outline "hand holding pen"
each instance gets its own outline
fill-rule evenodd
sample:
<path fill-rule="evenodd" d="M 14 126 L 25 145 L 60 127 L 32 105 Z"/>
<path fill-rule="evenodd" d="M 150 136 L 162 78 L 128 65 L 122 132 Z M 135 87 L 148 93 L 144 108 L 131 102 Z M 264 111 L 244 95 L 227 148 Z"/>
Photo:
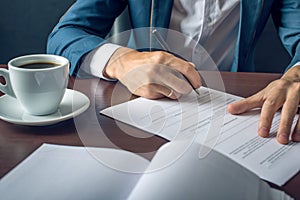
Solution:
<path fill-rule="evenodd" d="M 157 30 L 158 29 L 154 29 L 153 28 L 152 33 L 156 39 L 157 41 L 164 50 L 168 52 L 171 52 L 171 50 L 168 45 Z M 200 97 L 200 94 L 198 90 L 196 89 L 198 88 L 194 88 L 192 84 L 190 83 L 188 79 L 186 79 L 189 83 L 197 95 L 198 94 Z M 172 95 L 173 91 L 172 89 L 170 93 L 168 96 L 168 97 Z M 194 63 L 190 62 L 189 63 L 195 67 Z"/>
<path fill-rule="evenodd" d="M 194 65 L 166 51 L 141 52 L 136 50 L 125 47 L 121 47 L 113 53 L 103 72 L 103 75 L 108 78 L 119 80 L 123 85 L 127 87 L 130 92 L 136 95 L 150 99 L 156 99 L 166 97 L 173 99 L 177 99 L 181 96 L 190 93 L 195 88 L 199 88 L 201 85 L 201 79 L 199 74 Z"/>

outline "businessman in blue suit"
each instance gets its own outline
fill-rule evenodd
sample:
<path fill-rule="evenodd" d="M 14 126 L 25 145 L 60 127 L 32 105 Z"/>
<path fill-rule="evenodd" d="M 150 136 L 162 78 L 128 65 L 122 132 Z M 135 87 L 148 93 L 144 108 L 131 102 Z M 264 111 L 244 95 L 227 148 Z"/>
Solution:
<path fill-rule="evenodd" d="M 300 123 L 291 131 L 292 123 L 298 109 L 300 98 L 300 0 L 294 0 L 185 0 L 77 0 L 74 4 L 61 19 L 49 36 L 47 49 L 48 53 L 61 55 L 67 57 L 71 63 L 70 75 L 78 75 L 86 73 L 108 80 L 120 80 L 133 94 L 153 99 L 164 97 L 175 99 L 201 86 L 201 78 L 192 60 L 184 59 L 166 51 L 151 51 L 156 42 L 151 33 L 155 29 L 165 28 L 179 32 L 187 38 L 179 44 L 173 40 L 174 44 L 193 49 L 195 43 L 202 45 L 211 56 L 220 70 L 231 71 L 255 71 L 253 59 L 255 45 L 270 14 L 272 14 L 280 39 L 292 58 L 290 64 L 282 68 L 283 76 L 279 79 L 269 84 L 265 89 L 250 97 L 228 106 L 228 113 L 239 114 L 254 108 L 261 107 L 261 116 L 258 128 L 258 134 L 263 137 L 268 137 L 274 113 L 282 107 L 282 115 L 276 139 L 283 144 L 287 144 L 291 135 L 292 141 L 300 141 Z M 125 45 L 114 44 L 103 39 L 108 35 L 115 20 L 127 6 L 132 30 L 143 28 L 147 30 L 141 37 L 131 40 Z M 139 40 L 148 44 L 148 51 L 137 50 Z"/>

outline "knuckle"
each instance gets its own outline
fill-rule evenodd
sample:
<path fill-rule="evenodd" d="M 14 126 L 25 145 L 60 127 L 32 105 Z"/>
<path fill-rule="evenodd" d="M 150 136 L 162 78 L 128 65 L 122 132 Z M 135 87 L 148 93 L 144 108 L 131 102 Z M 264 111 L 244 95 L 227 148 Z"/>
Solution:
<path fill-rule="evenodd" d="M 187 64 L 183 67 L 182 72 L 185 74 L 189 74 L 193 72 L 194 70 L 194 69 L 191 65 Z"/>
<path fill-rule="evenodd" d="M 151 60 L 153 63 L 163 64 L 164 61 L 166 56 L 166 53 L 162 51 L 156 51 L 152 53 Z"/>
<path fill-rule="evenodd" d="M 272 108 L 273 107 L 274 109 L 277 103 L 277 100 L 273 98 L 267 98 L 264 103 L 266 105 Z"/>

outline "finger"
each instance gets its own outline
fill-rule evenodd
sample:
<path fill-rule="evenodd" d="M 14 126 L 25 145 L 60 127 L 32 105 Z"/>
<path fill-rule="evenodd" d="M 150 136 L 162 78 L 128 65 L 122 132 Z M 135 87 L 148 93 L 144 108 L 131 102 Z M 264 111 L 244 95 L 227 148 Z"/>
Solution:
<path fill-rule="evenodd" d="M 288 94 L 287 99 L 284 104 L 282 108 L 281 114 L 281 118 L 277 134 L 277 138 L 278 142 L 283 144 L 287 144 L 289 140 L 289 138 L 291 131 L 292 124 L 297 111 L 298 110 L 299 98 L 297 93 L 292 92 Z"/>
<path fill-rule="evenodd" d="M 189 62 L 186 61 L 177 57 L 173 56 L 173 57 L 169 63 L 168 62 L 168 66 L 174 69 L 182 74 L 190 83 L 193 87 L 193 88 L 197 88 L 201 87 L 202 83 L 200 75 L 195 66 L 193 63 Z"/>
<path fill-rule="evenodd" d="M 164 96 L 165 97 L 172 99 L 176 99 L 180 98 L 181 94 L 177 92 L 171 88 L 166 87 L 161 85 L 157 85 L 156 88 L 157 92 Z"/>
<path fill-rule="evenodd" d="M 195 75 L 196 80 L 193 82 L 195 82 L 194 84 L 187 78 L 190 83 L 192 84 L 193 88 L 193 89 L 197 89 L 201 87 L 203 85 L 202 80 L 202 78 L 194 63 L 190 62 L 187 62 L 195 69 L 192 71 L 196 71 L 196 77 Z"/>
<path fill-rule="evenodd" d="M 181 95 L 179 94 L 175 91 L 165 86 L 159 84 L 155 84 L 151 83 L 151 84 L 144 85 L 136 90 L 137 91 L 131 92 L 139 96 L 149 99 L 157 99 L 161 98 L 166 97 L 173 99 L 177 99 L 180 98 Z"/>
<path fill-rule="evenodd" d="M 264 101 L 263 98 L 263 91 L 260 92 L 245 99 L 243 99 L 239 101 L 232 103 L 227 106 L 227 111 L 232 114 L 240 114 L 250 110 L 254 108 L 262 107 Z"/>
<path fill-rule="evenodd" d="M 178 71 L 184 75 L 184 76 L 192 86 L 195 89 L 200 88 L 202 86 L 202 82 L 201 77 L 194 64 L 190 62 L 186 62 L 184 66 L 179 68 Z"/>
<path fill-rule="evenodd" d="M 275 112 L 282 106 L 283 102 L 283 100 L 277 96 L 275 94 L 274 96 L 269 96 L 264 102 L 261 111 L 261 113 L 258 128 L 258 134 L 262 137 L 268 137 L 272 123 Z"/>
<path fill-rule="evenodd" d="M 298 115 L 298 119 L 292 134 L 292 141 L 296 142 L 300 142 L 300 118 Z"/>
<path fill-rule="evenodd" d="M 163 84 L 176 91 L 177 93 L 182 94 L 187 94 L 191 92 L 193 88 L 192 87 L 186 80 L 183 76 L 178 73 L 174 72 L 174 70 L 171 70 L 173 71 L 169 73 L 165 73 L 160 79 L 160 82 L 161 80 Z"/>

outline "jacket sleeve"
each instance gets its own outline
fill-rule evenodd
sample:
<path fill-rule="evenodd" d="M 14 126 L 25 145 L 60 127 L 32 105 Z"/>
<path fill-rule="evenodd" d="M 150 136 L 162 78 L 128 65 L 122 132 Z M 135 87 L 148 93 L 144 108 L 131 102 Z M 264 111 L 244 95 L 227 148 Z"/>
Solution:
<path fill-rule="evenodd" d="M 127 2 L 126 0 L 77 0 L 60 20 L 48 37 L 47 46 L 47 53 L 60 55 L 68 58 L 71 64 L 70 75 L 76 75 L 77 70 L 84 55 L 101 45 L 105 43 L 105 38 L 110 31 L 115 20 L 122 12 L 126 8 Z"/>
<path fill-rule="evenodd" d="M 290 63 L 287 67 L 286 70 L 288 69 L 300 61 L 300 1 L 298 0 L 277 0 L 279 1 L 275 1 L 275 3 L 273 7 L 273 17 L 274 23 L 278 31 L 279 36 L 283 44 L 292 58 Z"/>

